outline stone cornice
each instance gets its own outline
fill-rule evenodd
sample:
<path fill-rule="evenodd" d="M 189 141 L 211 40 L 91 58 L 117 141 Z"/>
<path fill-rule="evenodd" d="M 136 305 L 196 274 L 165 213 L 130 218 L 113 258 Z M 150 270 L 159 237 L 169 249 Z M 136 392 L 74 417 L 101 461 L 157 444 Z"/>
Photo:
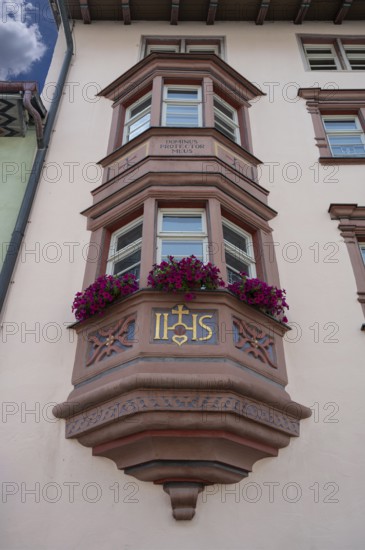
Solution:
<path fill-rule="evenodd" d="M 162 75 L 182 79 L 197 78 L 197 75 L 207 75 L 211 76 L 215 84 L 221 87 L 237 101 L 248 101 L 265 94 L 215 54 L 194 54 L 194 64 L 190 54 L 168 53 L 151 53 L 102 90 L 98 95 L 114 101 L 121 100 L 131 92 L 139 88 L 146 88 L 155 76 Z"/>
<path fill-rule="evenodd" d="M 365 103 L 365 89 L 338 89 L 306 88 L 299 88 L 298 92 L 298 96 L 309 101 L 317 102 L 321 104 L 329 104 L 333 102 L 360 103 Z"/>

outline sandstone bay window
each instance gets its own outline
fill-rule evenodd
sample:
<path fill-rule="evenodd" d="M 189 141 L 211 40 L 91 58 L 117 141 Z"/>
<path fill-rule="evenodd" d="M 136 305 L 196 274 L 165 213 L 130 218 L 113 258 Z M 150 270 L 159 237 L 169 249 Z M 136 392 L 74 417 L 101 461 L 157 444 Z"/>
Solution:
<path fill-rule="evenodd" d="M 93 243 L 103 252 L 96 262 L 91 246 L 84 276 L 84 289 L 106 272 L 121 276 L 131 271 L 139 280 L 139 290 L 107 304 L 103 316 L 91 316 L 73 325 L 78 340 L 72 381 L 74 388 L 67 400 L 54 409 L 54 415 L 67 419 L 66 435 L 93 449 L 93 455 L 112 459 L 119 469 L 139 480 L 161 484 L 170 496 L 175 519 L 192 519 L 198 495 L 208 483 L 237 483 L 248 475 L 257 459 L 277 456 L 278 450 L 288 445 L 290 437 L 299 435 L 299 418 L 310 416 L 310 411 L 293 402 L 285 389 L 287 383 L 283 339 L 288 327 L 239 299 L 226 289 L 196 291 L 195 301 L 190 303 L 185 293 L 164 292 L 148 287 L 148 275 L 154 264 L 172 255 L 177 259 L 192 255 L 216 265 L 227 283 L 243 271 L 256 275 L 271 285 L 280 286 L 270 221 L 277 215 L 268 203 L 268 191 L 257 182 L 257 167 L 260 162 L 253 154 L 248 116 L 250 101 L 262 95 L 261 91 L 216 55 L 204 52 L 188 54 L 152 52 L 98 94 L 113 101 L 113 115 L 107 156 L 99 161 L 105 170 L 102 183 L 92 191 L 93 203 L 84 212 Z M 248 403 L 254 403 L 263 414 L 246 416 Z M 239 125 L 242 146 L 235 140 Z M 216 412 L 224 407 L 224 418 Z"/>

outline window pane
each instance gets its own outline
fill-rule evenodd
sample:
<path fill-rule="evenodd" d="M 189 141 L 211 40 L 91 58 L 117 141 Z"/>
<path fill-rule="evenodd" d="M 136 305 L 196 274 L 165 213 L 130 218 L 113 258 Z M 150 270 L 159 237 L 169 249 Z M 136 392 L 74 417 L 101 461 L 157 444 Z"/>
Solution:
<path fill-rule="evenodd" d="M 223 225 L 223 233 L 224 239 L 238 249 L 243 251 L 246 253 L 248 252 L 247 241 L 247 239 L 243 236 L 238 234 L 233 230 L 227 226 Z"/>
<path fill-rule="evenodd" d="M 365 245 L 361 245 L 360 249 L 362 256 L 362 258 L 365 265 Z"/>
<path fill-rule="evenodd" d="M 130 119 L 132 118 L 143 111 L 144 109 L 148 108 L 151 104 L 151 97 L 148 98 L 139 104 L 135 107 L 131 109 L 130 114 Z"/>
<path fill-rule="evenodd" d="M 311 61 L 310 64 L 310 66 L 312 71 L 321 70 L 337 70 L 337 69 L 336 65 L 325 65 L 321 64 L 317 66 L 318 65 L 313 65 Z"/>
<path fill-rule="evenodd" d="M 157 46 L 149 46 L 147 52 L 148 53 L 158 52 L 159 53 L 165 52 L 170 53 L 175 53 L 179 51 L 179 46 L 177 45 L 165 45 L 161 46 L 155 45 Z"/>
<path fill-rule="evenodd" d="M 357 70 L 364 70 L 365 68 L 365 60 L 352 60 L 354 59 L 350 60 L 350 64 L 352 68 L 352 69 Z"/>
<path fill-rule="evenodd" d="M 360 47 L 356 46 L 345 46 L 345 48 L 347 55 L 351 56 L 352 55 L 361 55 L 365 57 L 365 47 L 361 46 Z"/>
<path fill-rule="evenodd" d="M 331 144 L 332 145 L 345 145 L 343 146 L 352 145 L 363 145 L 361 139 L 359 135 L 332 135 L 328 137 Z"/>
<path fill-rule="evenodd" d="M 186 216 L 168 215 L 164 214 L 162 224 L 162 230 L 172 232 L 202 232 L 202 219 L 201 215 L 192 216 Z"/>
<path fill-rule="evenodd" d="M 234 129 L 232 128 L 219 117 L 215 115 L 215 128 L 234 141 L 236 141 L 236 135 Z"/>
<path fill-rule="evenodd" d="M 198 100 L 198 90 L 196 89 L 168 89 L 167 92 L 167 99 L 179 100 L 188 101 L 194 100 L 194 101 Z"/>
<path fill-rule="evenodd" d="M 116 251 L 113 252 L 113 254 L 117 251 L 118 251 L 133 243 L 135 241 L 141 238 L 142 238 L 142 222 L 141 224 L 137 226 L 120 236 L 117 240 Z"/>
<path fill-rule="evenodd" d="M 227 266 L 228 283 L 240 282 L 242 279 L 242 278 L 239 274 L 232 270 Z"/>
<path fill-rule="evenodd" d="M 146 130 L 150 127 L 150 113 L 149 113 L 131 125 L 129 129 L 129 134 L 128 139 L 131 140 Z"/>
<path fill-rule="evenodd" d="M 225 256 L 227 267 L 235 270 L 239 272 L 244 272 L 248 274 L 250 273 L 250 268 L 248 263 L 246 262 L 241 258 L 240 258 L 239 254 L 233 254 L 230 252 L 226 250 L 225 255 Z"/>
<path fill-rule="evenodd" d="M 170 255 L 178 259 L 184 257 L 188 257 L 191 255 L 195 255 L 198 259 L 203 260 L 203 243 L 198 241 L 190 241 L 186 240 L 182 241 L 173 241 L 162 241 L 162 259 L 166 259 Z"/>
<path fill-rule="evenodd" d="M 324 120 L 324 125 L 326 129 L 326 130 L 333 131 L 341 131 L 352 130 L 357 129 L 356 121 L 352 118 L 353 119 L 331 120 Z"/>
<path fill-rule="evenodd" d="M 131 254 L 120 260 L 114 264 L 114 268 L 113 273 L 114 275 L 121 274 L 126 272 L 135 273 L 134 269 L 139 268 L 139 264 L 141 259 L 141 249 L 135 251 Z"/>
<path fill-rule="evenodd" d="M 188 47 L 187 52 L 188 53 L 209 53 L 218 54 L 217 49 L 205 47 Z"/>
<path fill-rule="evenodd" d="M 365 146 L 363 145 L 361 146 L 352 146 L 354 147 L 346 146 L 332 146 L 332 151 L 334 156 L 350 156 L 365 157 Z"/>
<path fill-rule="evenodd" d="M 198 126 L 199 121 L 198 114 L 198 105 L 167 105 L 166 118 L 166 126 Z"/>
<path fill-rule="evenodd" d="M 225 115 L 232 120 L 234 120 L 234 111 L 230 109 L 226 106 L 224 105 L 216 99 L 214 99 L 214 107 L 220 111 Z"/>
<path fill-rule="evenodd" d="M 309 59 L 311 67 L 312 66 L 316 66 L 320 65 L 332 67 L 331 66 L 337 67 L 333 58 L 327 58 L 329 59 L 322 57 L 324 58 L 314 58 L 316 59 L 311 58 Z"/>
<path fill-rule="evenodd" d="M 318 48 L 312 47 L 314 48 L 308 47 L 306 47 L 306 50 L 307 54 L 316 55 L 323 55 L 325 54 L 334 56 L 332 51 L 331 48 Z"/>

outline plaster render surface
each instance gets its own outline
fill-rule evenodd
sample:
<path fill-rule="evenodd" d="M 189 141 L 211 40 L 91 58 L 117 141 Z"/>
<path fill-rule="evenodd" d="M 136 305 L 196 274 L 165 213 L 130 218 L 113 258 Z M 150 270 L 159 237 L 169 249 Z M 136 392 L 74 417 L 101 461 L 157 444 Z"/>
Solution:
<path fill-rule="evenodd" d="M 362 512 L 364 488 L 363 462 L 364 428 L 362 418 L 364 372 L 363 365 L 363 317 L 349 255 L 337 228 L 338 221 L 331 221 L 327 211 L 331 202 L 365 203 L 363 165 L 320 167 L 311 118 L 302 99 L 295 97 L 298 87 L 337 85 L 344 88 L 364 88 L 363 74 L 354 72 L 322 73 L 305 71 L 295 33 L 338 34 L 362 34 L 363 24 L 345 22 L 340 28 L 331 24 L 304 24 L 299 28 L 289 23 L 267 23 L 262 27 L 241 23 L 216 23 L 213 28 L 201 24 L 133 23 L 129 28 L 117 23 L 93 23 L 89 26 L 75 23 L 75 53 L 42 178 L 25 239 L 27 252 L 20 257 L 2 321 L 1 378 L 3 469 L 3 488 L 1 549 L 83 549 L 164 550 L 170 548 L 253 550 L 292 548 L 299 550 L 362 550 L 365 532 Z M 270 191 L 269 205 L 280 213 L 272 222 L 281 285 L 287 292 L 293 329 L 284 340 L 289 381 L 288 389 L 294 399 L 313 408 L 313 416 L 302 423 L 301 437 L 279 452 L 279 458 L 258 461 L 248 479 L 235 486 L 210 487 L 198 498 L 197 514 L 191 523 L 173 521 L 168 496 L 158 487 L 135 480 L 118 471 L 110 460 L 90 456 L 92 452 L 74 441 L 64 440 L 64 422 L 52 418 L 51 407 L 68 395 L 76 344 L 66 326 L 73 321 L 70 307 L 75 292 L 82 288 L 89 240 L 85 218 L 78 213 L 91 204 L 90 191 L 101 183 L 101 173 L 94 163 L 106 155 L 112 111 L 110 101 L 93 95 L 137 62 L 141 35 L 226 35 L 227 62 L 268 94 L 252 104 L 250 115 L 254 154 L 264 161 L 259 182 Z M 65 49 L 59 44 L 48 82 L 54 80 Z M 35 496 L 25 492 L 35 488 Z"/>

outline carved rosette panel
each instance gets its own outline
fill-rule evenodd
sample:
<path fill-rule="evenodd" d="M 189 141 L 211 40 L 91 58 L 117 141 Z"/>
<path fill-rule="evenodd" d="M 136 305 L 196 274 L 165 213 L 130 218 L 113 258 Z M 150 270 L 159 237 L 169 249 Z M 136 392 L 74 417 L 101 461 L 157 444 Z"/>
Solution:
<path fill-rule="evenodd" d="M 274 337 L 256 325 L 247 322 L 241 319 L 235 318 L 233 320 L 233 335 L 235 347 L 241 350 L 245 353 L 257 359 L 273 368 L 278 368 L 276 362 Z"/>
<path fill-rule="evenodd" d="M 116 323 L 99 329 L 88 336 L 88 349 L 86 366 L 90 366 L 95 363 L 99 362 L 112 355 L 122 352 L 126 349 L 132 347 L 134 342 L 134 333 L 136 317 L 135 315 L 131 315 L 122 319 L 121 319 Z"/>

